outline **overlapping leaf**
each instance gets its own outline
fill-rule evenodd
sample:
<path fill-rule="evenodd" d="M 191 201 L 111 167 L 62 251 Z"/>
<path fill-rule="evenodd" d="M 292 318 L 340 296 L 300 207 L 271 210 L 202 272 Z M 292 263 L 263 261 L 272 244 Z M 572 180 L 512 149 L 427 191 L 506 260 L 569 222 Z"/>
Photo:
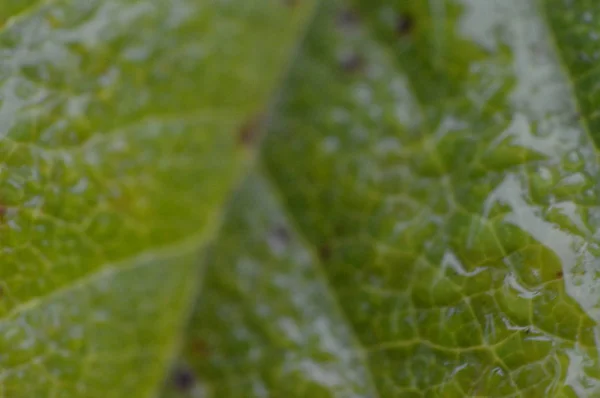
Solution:
<path fill-rule="evenodd" d="M 211 238 L 232 185 L 240 178 L 251 158 L 254 134 L 252 121 L 262 112 L 282 75 L 310 6 L 296 7 L 264 1 L 243 2 L 180 0 L 7 1 L 0 1 L 2 28 L 0 32 L 0 233 L 0 396 L 13 398 L 60 397 L 146 397 L 154 395 L 179 339 L 193 294 L 197 291 L 201 248 Z"/>
<path fill-rule="evenodd" d="M 314 5 L 312 1 L 162 0 L 26 1 L 0 0 L 0 154 L 3 162 L 0 177 L 0 397 L 146 397 L 155 395 L 180 339 L 199 280 L 204 246 L 213 238 L 230 191 L 251 163 L 261 121 L 289 64 L 292 68 L 262 147 L 260 168 L 245 182 L 227 208 L 226 222 L 206 260 L 206 287 L 198 299 L 174 374 L 163 394 L 193 397 L 450 397 L 454 396 L 589 397 L 600 395 L 598 345 L 600 299 L 598 229 L 600 223 L 597 144 L 598 128 L 596 73 L 599 5 L 582 0 L 323 1 L 297 57 L 293 57 Z"/>
<path fill-rule="evenodd" d="M 231 207 L 224 230 L 208 262 L 207 289 L 200 298 L 180 364 L 188 378 L 169 390 L 174 396 L 257 397 L 466 397 L 591 397 L 600 395 L 600 363 L 597 346 L 600 299 L 598 228 L 600 221 L 598 175 L 595 61 L 600 50 L 595 40 L 599 7 L 594 2 L 558 0 L 472 0 L 406 1 L 323 2 L 285 87 L 285 94 L 263 148 L 261 178 L 250 180 Z"/>

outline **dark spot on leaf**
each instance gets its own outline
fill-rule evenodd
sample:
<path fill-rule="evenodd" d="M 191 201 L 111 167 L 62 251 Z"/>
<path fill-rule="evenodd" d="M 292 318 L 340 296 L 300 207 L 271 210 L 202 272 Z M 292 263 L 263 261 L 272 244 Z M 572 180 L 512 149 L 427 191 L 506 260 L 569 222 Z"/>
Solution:
<path fill-rule="evenodd" d="M 341 10 L 337 15 L 337 23 L 339 27 L 346 28 L 350 28 L 354 27 L 358 24 L 359 20 L 359 16 L 354 10 L 346 8 Z"/>
<path fill-rule="evenodd" d="M 208 356 L 210 352 L 208 346 L 205 341 L 204 341 L 200 339 L 195 339 L 193 340 L 192 340 L 190 348 L 194 355 L 198 356 L 199 357 L 206 357 Z"/>
<path fill-rule="evenodd" d="M 558 271 L 556 274 L 556 278 L 558 279 L 562 279 L 563 277 L 563 271 Z"/>
<path fill-rule="evenodd" d="M 332 251 L 330 245 L 326 243 L 324 243 L 319 247 L 318 252 L 319 257 L 321 261 L 326 261 L 330 259 L 331 257 Z"/>
<path fill-rule="evenodd" d="M 5 206 L 1 205 L 0 206 L 0 222 L 3 222 L 5 218 L 7 212 L 7 208 Z"/>
<path fill-rule="evenodd" d="M 339 224 L 335 224 L 334 228 L 334 232 L 338 237 L 344 235 L 345 231 L 345 228 L 343 224 L 337 223 Z"/>
<path fill-rule="evenodd" d="M 275 225 L 270 231 L 267 240 L 267 242 L 270 248 L 274 253 L 279 254 L 283 252 L 287 248 L 289 244 L 291 239 L 290 234 L 288 230 L 285 226 L 281 225 Z"/>
<path fill-rule="evenodd" d="M 194 386 L 196 382 L 196 378 L 192 370 L 186 367 L 180 366 L 173 371 L 172 378 L 172 383 L 175 388 L 180 391 L 185 392 L 191 390 Z"/>
<path fill-rule="evenodd" d="M 398 16 L 396 21 L 396 25 L 395 29 L 397 34 L 402 37 L 409 35 L 413 32 L 415 26 L 415 22 L 413 16 L 407 13 L 403 13 Z"/>
<path fill-rule="evenodd" d="M 525 331 L 526 334 L 530 334 L 531 332 L 531 328 L 526 328 Z"/>
<path fill-rule="evenodd" d="M 245 123 L 240 127 L 239 131 L 238 140 L 241 145 L 248 148 L 254 146 L 258 140 L 260 136 L 260 132 L 263 119 L 263 114 L 256 116 Z"/>
<path fill-rule="evenodd" d="M 362 70 L 364 66 L 364 59 L 359 55 L 355 53 L 350 53 L 340 58 L 340 66 L 344 72 L 350 73 L 354 73 Z"/>

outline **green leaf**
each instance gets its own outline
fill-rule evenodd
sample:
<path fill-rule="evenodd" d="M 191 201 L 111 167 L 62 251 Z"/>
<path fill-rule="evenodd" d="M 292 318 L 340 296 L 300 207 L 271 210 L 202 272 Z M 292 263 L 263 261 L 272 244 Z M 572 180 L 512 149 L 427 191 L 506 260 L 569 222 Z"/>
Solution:
<path fill-rule="evenodd" d="M 220 236 L 207 260 L 206 289 L 199 297 L 175 376 L 164 394 L 174 397 L 592 397 L 600 395 L 600 364 L 598 350 L 600 295 L 598 234 L 600 219 L 599 161 L 595 142 L 598 128 L 596 76 L 599 5 L 584 0 L 450 0 L 428 1 L 358 0 L 351 3 L 323 1 L 293 68 L 262 149 L 260 175 L 250 178 L 231 204 Z"/>
<path fill-rule="evenodd" d="M 175 350 L 199 281 L 201 248 L 213 237 L 227 196 L 253 159 L 257 116 L 265 110 L 291 56 L 311 4 L 295 7 L 263 1 L 243 2 L 183 0 L 59 0 L 55 1 L 0 1 L 2 28 L 0 32 L 0 260 L 0 396 L 11 397 L 153 397 Z"/>
<path fill-rule="evenodd" d="M 178 363 L 176 370 L 181 376 L 191 368 L 196 369 L 202 380 L 215 380 L 215 385 L 194 387 L 191 396 L 205 388 L 214 396 L 229 397 L 260 395 L 263 390 L 274 396 L 305 397 L 320 396 L 331 389 L 338 389 L 343 396 L 369 396 L 373 390 L 361 358 L 356 355 L 358 344 L 325 282 L 323 273 L 311 249 L 296 230 L 278 200 L 273 189 L 263 177 L 251 176 L 231 204 L 229 213 L 220 238 L 211 250 L 207 260 L 206 282 L 199 302 L 200 306 L 194 313 L 191 332 L 183 349 L 191 361 Z M 177 384 L 167 392 L 178 397 Z"/>

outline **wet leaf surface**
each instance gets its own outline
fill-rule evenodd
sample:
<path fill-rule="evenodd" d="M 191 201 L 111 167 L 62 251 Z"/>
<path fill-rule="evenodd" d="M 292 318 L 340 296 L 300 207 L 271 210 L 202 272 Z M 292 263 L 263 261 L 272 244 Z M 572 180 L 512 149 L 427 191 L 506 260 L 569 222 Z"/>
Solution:
<path fill-rule="evenodd" d="M 291 72 L 262 150 L 260 176 L 249 180 L 229 207 L 224 228 L 207 261 L 206 287 L 196 306 L 181 359 L 195 370 L 198 386 L 175 397 L 248 397 L 592 397 L 600 395 L 598 345 L 600 297 L 598 229 L 600 222 L 598 175 L 596 65 L 600 47 L 595 39 L 600 6 L 588 1 L 481 0 L 322 2 Z M 201 339 L 209 350 L 198 353 L 191 344 Z M 285 228 L 285 243 L 272 228 Z"/>
<path fill-rule="evenodd" d="M 0 347 L 0 397 L 245 397 L 600 397 L 599 327 L 600 313 L 600 204 L 596 67 L 600 56 L 599 4 L 583 0 L 415 0 L 296 1 L 180 0 L 0 1 Z"/>
<path fill-rule="evenodd" d="M 290 9 L 259 0 L 242 4 L 223 1 L 170 0 L 14 1 L 0 1 L 0 150 L 1 163 L 0 184 L 0 396 L 13 398 L 54 397 L 154 397 L 173 357 L 199 284 L 203 249 L 218 227 L 225 201 L 252 162 L 255 147 L 239 144 L 239 131 L 267 105 L 286 68 L 307 14 L 307 8 Z M 261 43 L 251 48 L 245 43 Z"/>

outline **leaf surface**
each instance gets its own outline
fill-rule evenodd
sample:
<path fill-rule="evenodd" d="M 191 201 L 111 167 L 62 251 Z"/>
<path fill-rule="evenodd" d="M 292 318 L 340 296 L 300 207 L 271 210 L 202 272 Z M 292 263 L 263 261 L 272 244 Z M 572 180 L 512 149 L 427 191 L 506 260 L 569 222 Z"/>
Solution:
<path fill-rule="evenodd" d="M 3 25 L 0 35 L 0 284 L 0 396 L 13 398 L 50 397 L 153 397 L 180 338 L 193 296 L 198 289 L 201 250 L 219 224 L 222 204 L 253 158 L 256 116 L 264 111 L 286 65 L 311 6 L 295 7 L 262 1 L 241 4 L 224 1 L 170 0 L 135 1 L 129 0 L 55 1 L 0 1 Z"/>
<path fill-rule="evenodd" d="M 357 343 L 325 281 L 316 256 L 295 229 L 278 200 L 276 193 L 264 178 L 252 175 L 244 184 L 232 202 L 220 239 L 211 249 L 207 259 L 206 284 L 191 322 L 194 326 L 182 350 L 188 354 L 188 362 L 182 361 L 176 367 L 174 384 L 166 391 L 176 398 L 188 386 L 191 396 L 209 393 L 213 396 L 252 396 L 267 392 L 275 396 L 304 397 L 319 396 L 326 392 L 337 391 L 336 397 L 358 397 L 372 395 L 373 386 L 358 349 Z M 195 368 L 204 379 L 209 378 L 215 383 L 208 385 L 181 385 L 181 378 Z M 245 248 L 241 252 L 231 248 Z"/>
<path fill-rule="evenodd" d="M 595 42 L 597 6 L 585 1 L 483 0 L 411 1 L 367 0 L 349 3 L 323 2 L 285 87 L 285 94 L 263 146 L 261 174 L 268 183 L 254 182 L 238 194 L 208 265 L 207 290 L 198 301 L 180 364 L 192 381 L 168 388 L 170 396 L 259 397 L 271 396 L 326 397 L 591 397 L 600 395 L 600 364 L 597 347 L 600 300 L 598 229 L 600 221 L 596 135 Z"/>

